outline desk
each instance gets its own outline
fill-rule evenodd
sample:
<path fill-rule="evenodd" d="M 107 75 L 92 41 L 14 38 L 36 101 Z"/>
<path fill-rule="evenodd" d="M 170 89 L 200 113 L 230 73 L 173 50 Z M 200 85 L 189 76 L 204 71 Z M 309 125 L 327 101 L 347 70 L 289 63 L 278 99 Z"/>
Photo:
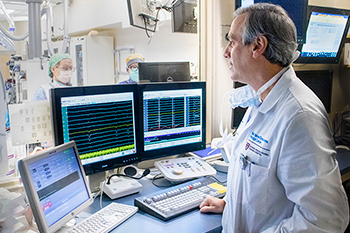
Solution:
<path fill-rule="evenodd" d="M 165 222 L 151 215 L 139 210 L 138 212 L 116 228 L 111 232 L 128 232 L 132 233 L 137 232 L 137 233 L 150 232 L 154 233 L 177 232 L 185 233 L 187 232 L 194 233 L 198 232 L 203 233 L 220 227 L 222 214 L 200 214 L 199 209 L 190 212 L 178 217 Z M 103 194 L 102 200 L 103 206 L 108 205 L 111 201 L 130 205 L 134 205 L 134 199 L 151 193 L 156 192 L 166 188 L 159 188 L 153 185 L 150 179 L 144 178 L 139 181 L 144 187 L 140 193 L 118 199 L 112 200 L 107 196 Z M 95 200 L 93 204 L 84 211 L 92 214 L 100 209 L 100 195 Z M 220 181 L 226 181 L 226 173 L 218 172 L 216 176 Z M 78 218 L 76 222 L 80 222 Z"/>

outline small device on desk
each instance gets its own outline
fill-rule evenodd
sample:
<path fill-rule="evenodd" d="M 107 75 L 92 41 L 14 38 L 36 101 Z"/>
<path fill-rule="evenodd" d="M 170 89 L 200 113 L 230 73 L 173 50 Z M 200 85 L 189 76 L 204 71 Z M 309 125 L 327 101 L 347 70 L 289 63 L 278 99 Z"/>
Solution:
<path fill-rule="evenodd" d="M 226 193 L 226 187 L 218 183 L 214 178 L 210 177 L 203 177 L 196 180 L 192 181 L 170 188 L 141 197 L 136 198 L 134 201 L 135 206 L 139 207 L 139 209 L 156 217 L 162 220 L 166 221 L 188 212 L 197 208 L 204 199 L 209 195 L 216 197 L 223 197 Z"/>
<path fill-rule="evenodd" d="M 155 162 L 155 166 L 161 171 L 166 179 L 173 182 L 179 182 L 190 179 L 205 176 L 212 175 L 216 175 L 216 170 L 203 160 L 199 158 L 193 157 L 182 157 L 184 158 L 171 159 L 167 160 L 163 160 Z"/>
<path fill-rule="evenodd" d="M 113 177 L 110 182 L 110 184 L 107 184 L 107 181 L 102 182 L 100 187 L 102 191 L 106 193 L 111 199 L 114 199 L 122 197 L 136 193 L 140 192 L 142 190 L 142 186 L 138 181 L 131 179 L 133 178 L 117 177 Z"/>

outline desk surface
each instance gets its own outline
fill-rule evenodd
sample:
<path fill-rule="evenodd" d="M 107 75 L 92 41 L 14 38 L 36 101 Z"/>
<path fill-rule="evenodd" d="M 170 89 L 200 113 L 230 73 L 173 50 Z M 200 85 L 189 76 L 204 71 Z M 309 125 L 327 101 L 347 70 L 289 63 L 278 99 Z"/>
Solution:
<path fill-rule="evenodd" d="M 189 232 L 194 233 L 199 232 L 201 233 L 210 231 L 220 227 L 222 214 L 201 214 L 198 209 L 165 222 L 140 210 L 134 215 L 110 232 L 136 232 L 140 233 L 147 232 L 182 232 L 184 233 Z M 144 178 L 139 181 L 143 186 L 142 191 L 139 193 L 113 200 L 104 194 L 102 198 L 102 205 L 105 206 L 112 202 L 116 202 L 130 205 L 134 205 L 134 199 L 151 193 L 156 192 L 166 188 L 159 188 L 153 185 L 150 179 Z M 342 177 L 342 178 L 350 173 L 350 151 L 338 151 L 337 158 Z M 95 200 L 93 204 L 84 211 L 85 213 L 90 214 L 94 213 L 100 209 L 100 195 Z M 219 180 L 226 181 L 226 173 L 218 172 L 216 176 Z"/>
<path fill-rule="evenodd" d="M 220 227 L 222 214 L 201 214 L 198 209 L 178 217 L 165 222 L 140 210 L 134 215 L 127 220 L 112 231 L 110 232 L 136 232 L 140 233 L 145 232 L 180 232 L 184 233 L 189 232 L 193 233 L 198 232 L 203 233 Z M 118 199 L 112 200 L 104 194 L 102 198 L 102 205 L 105 206 L 111 202 L 124 203 L 122 204 L 134 205 L 134 199 L 151 193 L 156 192 L 166 188 L 159 188 L 153 185 L 150 179 L 144 178 L 139 181 L 144 187 L 140 193 Z M 84 211 L 89 214 L 92 214 L 100 209 L 100 196 L 97 196 L 93 204 Z M 226 173 L 218 172 L 216 176 L 220 181 L 226 181 Z M 78 223 L 79 219 L 77 219 Z"/>

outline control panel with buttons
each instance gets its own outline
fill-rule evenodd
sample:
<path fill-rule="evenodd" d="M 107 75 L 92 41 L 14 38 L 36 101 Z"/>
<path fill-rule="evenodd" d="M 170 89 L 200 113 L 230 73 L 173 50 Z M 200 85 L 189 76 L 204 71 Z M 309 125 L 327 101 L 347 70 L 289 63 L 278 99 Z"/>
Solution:
<path fill-rule="evenodd" d="M 216 170 L 203 160 L 199 158 L 193 157 L 182 157 L 184 158 L 168 159 L 155 162 L 155 166 L 161 171 L 166 179 L 170 181 L 177 182 L 194 178 L 205 176 L 214 175 L 216 174 Z"/>

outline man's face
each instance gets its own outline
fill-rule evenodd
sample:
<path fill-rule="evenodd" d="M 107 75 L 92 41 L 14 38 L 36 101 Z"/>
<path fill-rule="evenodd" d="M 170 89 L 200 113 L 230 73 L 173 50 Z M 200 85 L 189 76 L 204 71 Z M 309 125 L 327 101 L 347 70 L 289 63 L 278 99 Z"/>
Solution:
<path fill-rule="evenodd" d="M 229 42 L 225 49 L 224 53 L 224 57 L 227 58 L 230 64 L 230 70 L 232 74 L 231 79 L 234 81 L 238 81 L 243 83 L 247 83 L 247 79 L 249 71 L 251 59 L 251 45 L 244 46 L 242 42 L 242 26 L 245 19 L 245 15 L 241 15 L 233 20 L 228 36 Z"/>

